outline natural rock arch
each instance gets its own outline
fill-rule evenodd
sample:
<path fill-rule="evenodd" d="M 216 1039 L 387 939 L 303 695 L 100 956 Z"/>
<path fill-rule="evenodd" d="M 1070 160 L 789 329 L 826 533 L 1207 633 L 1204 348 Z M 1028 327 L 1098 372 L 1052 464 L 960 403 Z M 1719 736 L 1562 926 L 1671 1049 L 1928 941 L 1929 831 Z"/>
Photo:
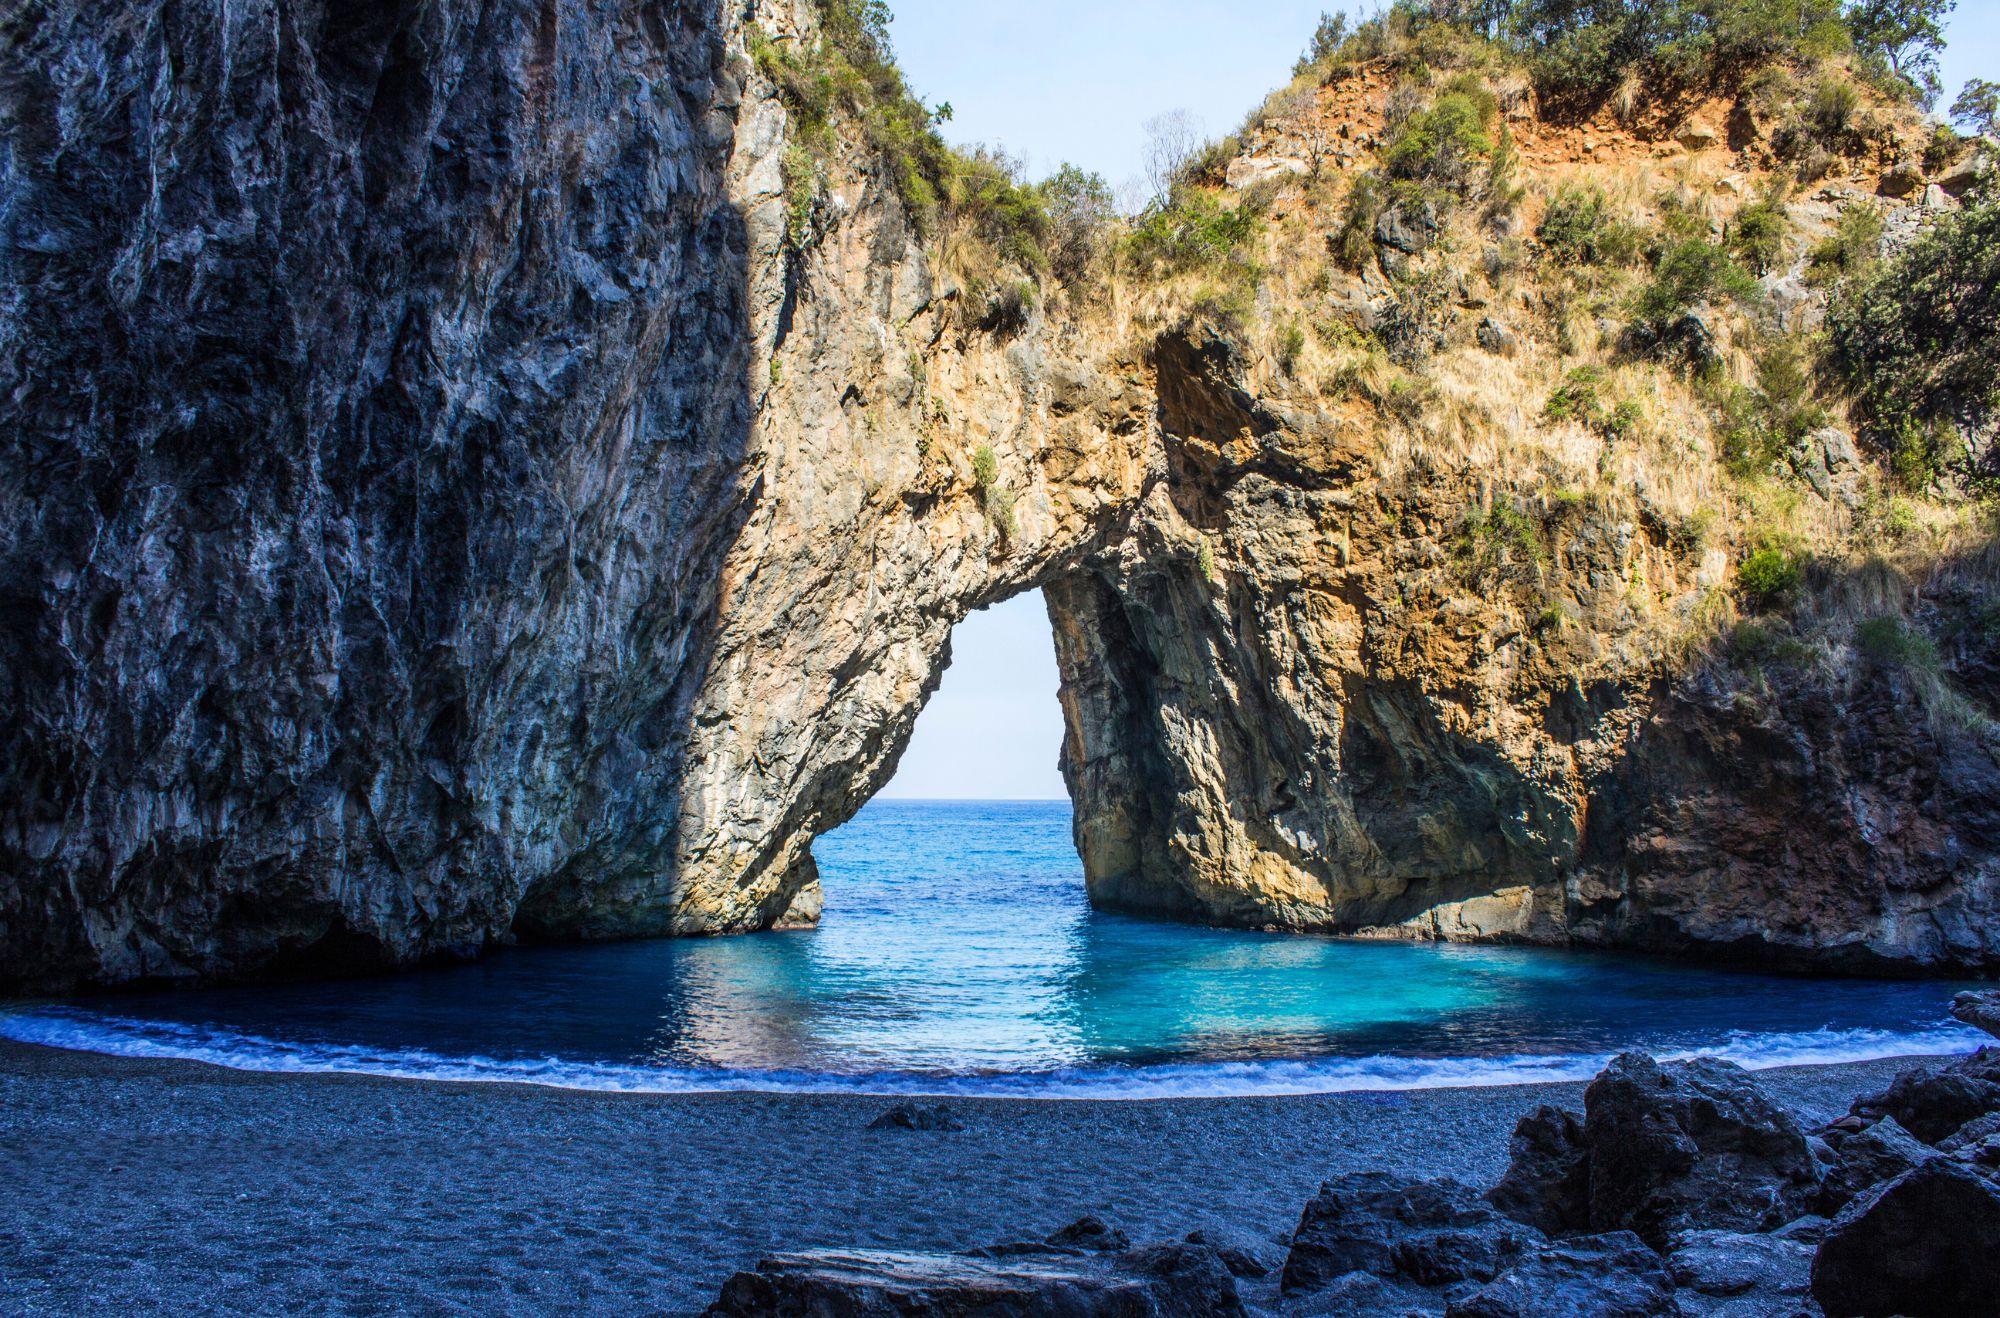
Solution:
<path fill-rule="evenodd" d="M 912 232 L 893 189 L 857 155 L 827 179 L 826 220 L 805 240 L 788 229 L 783 101 L 752 60 L 738 6 L 450 0 L 424 8 L 422 40 L 296 0 L 125 6 L 106 41 L 94 9 L 58 3 L 4 55 L 0 107 L 17 163 L 0 276 L 0 600 L 0 991 L 407 964 L 511 940 L 734 932 L 811 919 L 818 897 L 810 846 L 883 784 L 939 676 L 949 628 L 974 607 L 1041 585 L 1057 635 L 1078 843 L 1095 901 L 1209 921 L 1401 935 L 1616 943 L 1835 967 L 1993 967 L 2000 958 L 2000 776 L 1925 732 L 1909 692 L 1886 677 L 1771 723 L 1685 681 L 1618 604 L 1630 573 L 1681 586 L 1662 528 L 1579 514 L 1548 531 L 1580 628 L 1525 641 L 1520 609 L 1454 582 L 1450 564 L 1478 474 L 1387 472 L 1374 412 L 1294 386 L 1196 319 L 1147 332 L 1033 305 L 994 319 Z M 101 78 L 51 81 L 79 45 L 106 50 Z M 806 12 L 768 4 L 759 19 L 781 35 Z"/>

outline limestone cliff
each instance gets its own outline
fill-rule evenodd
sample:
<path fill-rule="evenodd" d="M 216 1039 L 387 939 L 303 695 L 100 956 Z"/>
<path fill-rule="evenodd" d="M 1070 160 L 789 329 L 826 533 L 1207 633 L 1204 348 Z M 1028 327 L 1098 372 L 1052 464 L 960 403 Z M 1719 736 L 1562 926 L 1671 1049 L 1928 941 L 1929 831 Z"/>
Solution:
<path fill-rule="evenodd" d="M 453 0 L 427 5 L 40 1 L 0 21 L 0 599 L 0 987 L 21 990 L 395 966 L 515 940 L 732 932 L 813 920 L 821 902 L 810 847 L 888 779 L 967 611 L 1042 585 L 1064 669 L 1065 770 L 1094 901 L 1221 923 L 1704 950 L 1840 968 L 2000 965 L 2000 775 L 1984 734 L 1937 722 L 1896 668 L 1751 690 L 1683 644 L 1685 615 L 1714 591 L 1722 549 L 1692 545 L 1685 509 L 1593 450 L 1607 492 L 1541 498 L 1534 543 L 1511 557 L 1467 517 L 1516 496 L 1507 454 L 1436 461 L 1365 379 L 1276 369 L 1255 332 L 1129 277 L 1067 292 L 1002 255 L 969 273 L 870 147 L 841 137 L 802 185 L 781 52 L 819 41 L 810 3 Z M 1306 147 L 1335 176 L 1372 158 L 1362 142 L 1322 150 L 1343 98 L 1386 95 L 1366 77 L 1317 89 L 1242 145 L 1229 175 L 1279 192 Z M 1397 248 L 1353 284 L 1264 285 L 1250 324 L 1392 302 Z M 1464 280 L 1437 333 L 1476 377 L 1490 316 Z M 1280 195 L 1276 214 L 1323 247 L 1325 206 Z"/>

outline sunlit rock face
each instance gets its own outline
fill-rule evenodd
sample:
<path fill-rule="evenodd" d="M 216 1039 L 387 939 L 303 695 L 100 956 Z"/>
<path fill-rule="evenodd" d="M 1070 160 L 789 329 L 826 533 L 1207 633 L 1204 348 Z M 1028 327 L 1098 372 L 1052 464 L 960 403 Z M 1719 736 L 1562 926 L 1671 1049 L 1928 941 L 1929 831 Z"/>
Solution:
<path fill-rule="evenodd" d="M 1635 577 L 1665 591 L 1689 588 L 1693 571 L 1659 529 L 1574 518 L 1553 539 L 1562 626 L 1537 626 L 1502 598 L 1468 589 L 1452 563 L 1475 472 L 1411 483 L 1383 475 L 1373 424 L 1259 392 L 1257 368 L 1218 337 L 1166 334 L 1154 348 L 1162 473 L 1130 538 L 1049 586 L 1068 728 L 1063 765 L 1077 810 L 1075 832 L 1094 902 L 1104 906 L 1210 922 L 1396 937 L 1630 946 L 1832 970 L 1990 968 L 2000 963 L 2000 779 L 1990 749 L 1927 718 L 1906 678 L 1877 670 L 1850 685 L 1804 682 L 1767 706 L 1750 707 L 1662 648 L 1627 599 Z"/>
<path fill-rule="evenodd" d="M 809 233 L 787 232 L 784 107 L 746 52 L 746 20 L 785 40 L 810 21 L 810 5 L 464 0 L 427 4 L 50 2 L 8 22 L 0 55 L 0 739 L 0 990 L 59 990 L 148 979 L 343 972 L 474 953 L 499 941 L 733 932 L 812 922 L 821 902 L 810 846 L 886 783 L 967 611 L 1043 585 L 1064 673 L 1065 763 L 1091 897 L 1102 905 L 1250 926 L 1712 950 L 1833 967 L 1995 965 L 2000 791 L 1991 757 L 1933 732 L 1892 677 L 1800 701 L 1775 725 L 1701 694 L 1615 602 L 1637 568 L 1662 590 L 1688 585 L 1656 531 L 1584 519 L 1563 535 L 1573 626 L 1527 647 L 1518 617 L 1443 593 L 1437 582 L 1476 478 L 1390 479 L 1370 417 L 1292 392 L 1198 324 L 1160 334 L 1040 306 L 998 321 L 906 221 L 895 192 L 857 149 L 835 163 Z"/>

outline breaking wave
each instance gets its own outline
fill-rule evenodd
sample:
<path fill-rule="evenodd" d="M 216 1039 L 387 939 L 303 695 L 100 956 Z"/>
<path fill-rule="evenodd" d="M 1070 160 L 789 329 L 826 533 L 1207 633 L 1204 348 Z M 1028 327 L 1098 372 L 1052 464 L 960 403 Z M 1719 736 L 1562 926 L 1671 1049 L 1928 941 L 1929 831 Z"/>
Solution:
<path fill-rule="evenodd" d="M 667 1067 L 561 1059 L 440 1055 L 432 1051 L 279 1040 L 207 1025 L 135 1019 L 65 1007 L 29 1007 L 0 1015 L 0 1037 L 30 1044 L 125 1057 L 188 1060 L 243 1071 L 296 1074 L 342 1074 L 443 1082 L 505 1083 L 610 1093 L 693 1094 L 734 1092 L 1116 1100 L 1299 1095 L 1500 1086 L 1589 1079 L 1614 1052 L 1473 1057 L 1388 1055 L 1079 1066 L 1023 1071 L 890 1071 L 854 1072 Z M 1664 1060 L 1710 1055 L 1756 1069 L 1968 1052 L 1989 1041 L 1983 1033 L 1951 1022 L 1912 1031 L 1854 1029 L 1762 1034 L 1732 1032 L 1712 1046 L 1657 1050 Z"/>

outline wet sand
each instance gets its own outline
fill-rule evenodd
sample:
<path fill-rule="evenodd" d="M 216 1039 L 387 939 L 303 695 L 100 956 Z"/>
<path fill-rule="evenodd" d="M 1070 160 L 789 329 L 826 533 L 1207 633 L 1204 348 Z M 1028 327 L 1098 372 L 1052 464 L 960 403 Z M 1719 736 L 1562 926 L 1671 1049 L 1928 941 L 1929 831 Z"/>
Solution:
<path fill-rule="evenodd" d="M 1368 1167 L 1489 1183 L 1500 1174 L 1514 1121 L 1541 1101 L 1581 1107 L 1581 1084 L 1296 1097 L 1104 1101 L 952 1100 L 963 1133 L 867 1130 L 892 1099 L 809 1095 L 621 1096 L 513 1086 L 242 1073 L 198 1063 L 125 1059 L 0 1043 L 0 1314 L 161 1313 L 506 1314 L 699 1312 L 730 1273 L 775 1250 L 840 1244 L 953 1249 L 1045 1232 L 1092 1211 L 1147 1242 L 1207 1227 L 1267 1241 L 1287 1231 L 1322 1178 Z M 1763 1071 L 1763 1082 L 1803 1117 L 1823 1121 L 1912 1062 L 1899 1060 Z"/>

